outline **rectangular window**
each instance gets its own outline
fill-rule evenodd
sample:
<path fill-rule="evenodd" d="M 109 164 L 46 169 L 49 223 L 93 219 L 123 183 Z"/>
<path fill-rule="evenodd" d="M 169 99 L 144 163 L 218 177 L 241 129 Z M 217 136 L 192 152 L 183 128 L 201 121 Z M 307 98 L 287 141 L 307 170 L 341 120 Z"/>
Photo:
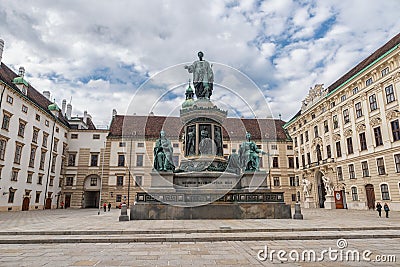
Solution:
<path fill-rule="evenodd" d="M 311 118 L 314 119 L 316 118 L 314 117 L 316 117 L 314 113 L 312 115 L 311 113 Z"/>
<path fill-rule="evenodd" d="M 348 154 L 353 154 L 354 152 L 353 148 L 352 137 L 348 137 L 346 141 L 347 141 L 347 150 Z"/>
<path fill-rule="evenodd" d="M 173 143 L 173 148 L 179 148 L 179 143 Z"/>
<path fill-rule="evenodd" d="M 273 168 L 279 168 L 279 166 L 278 157 L 273 157 Z"/>
<path fill-rule="evenodd" d="M 393 85 L 390 85 L 385 88 L 386 98 L 388 104 L 395 101 L 395 96 L 393 88 Z"/>
<path fill-rule="evenodd" d="M 337 157 L 341 157 L 342 155 L 341 146 L 340 141 L 337 141 L 336 144 L 336 149 Z"/>
<path fill-rule="evenodd" d="M 303 138 L 303 134 L 300 134 L 300 144 L 302 145 L 304 142 Z"/>
<path fill-rule="evenodd" d="M 305 154 L 301 155 L 302 161 L 302 166 L 305 167 L 306 166 L 305 161 L 305 155 L 303 155 Z"/>
<path fill-rule="evenodd" d="M 354 164 L 350 164 L 348 165 L 349 173 L 349 177 L 350 179 L 354 179 L 356 178 L 355 175 Z"/>
<path fill-rule="evenodd" d="M 45 161 L 46 157 L 46 151 L 42 150 L 41 154 L 40 163 L 39 169 L 42 170 L 44 170 Z"/>
<path fill-rule="evenodd" d="M 48 134 L 47 133 L 43 133 L 43 137 L 42 144 L 43 147 L 47 147 Z"/>
<path fill-rule="evenodd" d="M 53 148 L 53 152 L 57 152 L 58 149 L 58 145 L 59 141 L 57 138 L 54 138 Z"/>
<path fill-rule="evenodd" d="M 49 126 L 49 121 L 47 120 L 45 120 L 45 126 L 49 127 L 47 126 Z"/>
<path fill-rule="evenodd" d="M 29 163 L 29 167 L 34 167 L 34 164 L 36 152 L 36 147 L 31 147 L 30 156 Z"/>
<path fill-rule="evenodd" d="M 355 104 L 356 116 L 358 118 L 362 116 L 363 116 L 361 102 L 359 102 Z"/>
<path fill-rule="evenodd" d="M 98 166 L 98 159 L 99 155 L 97 154 L 91 154 L 91 157 L 90 166 Z"/>
<path fill-rule="evenodd" d="M 74 153 L 69 153 L 68 158 L 68 166 L 75 166 L 76 158 L 76 154 Z"/>
<path fill-rule="evenodd" d="M 19 122 L 18 135 L 18 136 L 23 137 L 24 137 L 26 123 L 21 121 Z"/>
<path fill-rule="evenodd" d="M 337 176 L 339 181 L 343 181 L 343 174 L 342 167 L 337 167 Z"/>
<path fill-rule="evenodd" d="M 390 200 L 390 196 L 388 186 L 387 184 L 381 184 L 381 188 L 382 200 Z"/>
<path fill-rule="evenodd" d="M 336 129 L 339 127 L 338 120 L 338 119 L 337 115 L 334 115 L 333 118 L 333 128 Z"/>
<path fill-rule="evenodd" d="M 98 177 L 91 177 L 90 184 L 90 186 L 97 186 L 98 179 L 96 178 Z"/>
<path fill-rule="evenodd" d="M 71 139 L 78 139 L 78 134 L 71 134 Z"/>
<path fill-rule="evenodd" d="M 57 156 L 54 154 L 53 154 L 51 166 L 51 172 L 53 172 L 54 174 L 56 166 L 56 162 Z"/>
<path fill-rule="evenodd" d="M 140 154 L 136 156 L 136 166 L 140 167 L 143 166 L 143 156 L 144 155 Z"/>
<path fill-rule="evenodd" d="M 38 121 L 40 121 L 40 115 L 38 114 L 36 114 L 35 119 Z"/>
<path fill-rule="evenodd" d="M 348 109 L 344 109 L 346 110 L 343 110 L 343 116 L 344 122 L 345 124 L 350 122 L 349 110 Z"/>
<path fill-rule="evenodd" d="M 290 186 L 296 186 L 296 181 L 295 177 L 289 177 L 290 181 L 289 179 L 290 183 Z"/>
<path fill-rule="evenodd" d="M 314 126 L 314 136 L 315 138 L 319 136 L 318 130 L 318 126 Z"/>
<path fill-rule="evenodd" d="M 22 105 L 22 111 L 23 113 L 27 113 L 28 111 L 28 107 L 24 105 Z"/>
<path fill-rule="evenodd" d="M 392 131 L 393 141 L 399 141 L 400 139 L 400 132 L 399 121 L 397 118 L 396 120 L 391 122 L 391 127 Z"/>
<path fill-rule="evenodd" d="M 15 192 L 14 190 L 9 190 L 8 204 L 9 203 L 13 203 L 14 202 Z"/>
<path fill-rule="evenodd" d="M 100 134 L 93 134 L 92 138 L 95 140 L 101 139 L 100 138 Z"/>
<path fill-rule="evenodd" d="M 30 172 L 28 172 L 28 175 L 26 177 L 26 182 L 29 184 L 33 183 L 32 182 L 32 175 L 34 175 Z"/>
<path fill-rule="evenodd" d="M 294 139 L 294 146 L 297 147 L 298 147 L 298 143 L 297 138 L 296 136 Z"/>
<path fill-rule="evenodd" d="M 22 153 L 22 148 L 24 147 L 20 144 L 16 144 L 15 151 L 14 159 L 14 163 L 20 164 L 21 157 Z"/>
<path fill-rule="evenodd" d="M 369 177 L 369 169 L 368 162 L 366 161 L 362 161 L 364 162 L 361 162 L 362 169 L 362 173 L 363 177 Z"/>
<path fill-rule="evenodd" d="M 12 97 L 9 95 L 7 95 L 7 101 L 6 99 L 7 103 L 12 104 L 13 104 L 13 97 Z"/>
<path fill-rule="evenodd" d="M 9 128 L 10 120 L 11 116 L 8 114 L 4 114 L 3 116 L 2 125 L 2 129 L 8 130 Z"/>
<path fill-rule="evenodd" d="M 309 138 L 308 131 L 305 131 L 305 142 L 308 142 L 309 140 Z"/>
<path fill-rule="evenodd" d="M 293 146 L 291 145 L 287 145 L 287 150 L 293 150 Z"/>
<path fill-rule="evenodd" d="M 40 199 L 41 191 L 36 191 L 35 199 L 35 203 L 39 203 L 40 201 Z"/>
<path fill-rule="evenodd" d="M 367 150 L 367 145 L 365 132 L 359 134 L 360 145 L 361 151 Z"/>
<path fill-rule="evenodd" d="M 357 94 L 358 92 L 358 87 L 354 87 L 356 88 L 353 88 L 353 95 Z"/>
<path fill-rule="evenodd" d="M 0 139 L 0 160 L 4 160 L 6 149 L 7 141 L 3 139 Z"/>
<path fill-rule="evenodd" d="M 136 187 L 141 186 L 142 186 L 142 176 L 135 176 L 135 186 L 138 186 Z"/>
<path fill-rule="evenodd" d="M 71 176 L 67 176 L 66 179 L 66 186 L 73 186 L 73 177 Z"/>
<path fill-rule="evenodd" d="M 54 184 L 54 178 L 56 177 L 52 176 L 51 176 L 49 180 L 49 186 L 53 186 Z"/>
<path fill-rule="evenodd" d="M 378 174 L 380 175 L 384 175 L 386 173 L 385 170 L 384 160 L 381 156 L 381 158 L 377 158 L 376 160 L 377 162 Z"/>
<path fill-rule="evenodd" d="M 335 102 L 334 101 L 330 103 L 330 107 L 333 108 L 335 107 Z"/>
<path fill-rule="evenodd" d="M 276 186 L 280 186 L 280 177 L 273 177 L 273 185 Z"/>
<path fill-rule="evenodd" d="M 307 154 L 307 161 L 308 165 L 311 165 L 311 157 L 309 151 Z"/>
<path fill-rule="evenodd" d="M 376 146 L 384 145 L 383 144 L 383 143 L 381 131 L 380 127 L 377 127 L 372 130 L 374 130 L 375 142 Z"/>
<path fill-rule="evenodd" d="M 32 142 L 35 143 L 37 143 L 39 131 L 39 129 L 35 128 L 33 128 Z"/>
<path fill-rule="evenodd" d="M 126 143 L 124 142 L 119 142 L 119 147 L 126 147 Z"/>
<path fill-rule="evenodd" d="M 344 102 L 346 99 L 346 95 L 342 95 L 341 98 L 341 102 Z"/>
<path fill-rule="evenodd" d="M 288 162 L 289 168 L 294 168 L 294 158 L 292 157 L 288 157 Z"/>
<path fill-rule="evenodd" d="M 397 173 L 400 173 L 400 154 L 395 154 L 394 157 L 395 164 L 395 168 Z"/>
<path fill-rule="evenodd" d="M 123 186 L 124 176 L 117 176 L 117 186 Z"/>
<path fill-rule="evenodd" d="M 41 174 L 38 175 L 38 180 L 39 181 L 36 183 L 41 185 L 43 181 L 43 175 Z"/>
<path fill-rule="evenodd" d="M 137 144 L 138 149 L 139 148 L 143 148 L 144 147 L 144 143 L 142 142 L 138 143 Z"/>
<path fill-rule="evenodd" d="M 367 86 L 371 85 L 373 81 L 372 77 L 371 77 L 367 79 L 365 85 L 366 83 L 366 87 Z"/>
<path fill-rule="evenodd" d="M 116 202 L 121 202 L 122 200 L 122 195 L 118 194 L 117 196 L 116 194 Z"/>
<path fill-rule="evenodd" d="M 324 122 L 324 133 L 327 133 L 329 130 L 328 122 L 326 119 Z"/>
<path fill-rule="evenodd" d="M 381 71 L 381 73 L 382 77 L 388 74 L 389 72 L 389 67 L 387 67 Z"/>
<path fill-rule="evenodd" d="M 118 166 L 125 166 L 125 155 L 121 154 L 119 154 L 118 157 Z"/>
<path fill-rule="evenodd" d="M 370 110 L 373 111 L 377 109 L 378 108 L 377 104 L 376 95 L 374 94 L 370 96 L 369 97 Z"/>
<path fill-rule="evenodd" d="M 299 158 L 298 157 L 294 158 L 296 159 L 296 168 L 299 169 Z"/>
<path fill-rule="evenodd" d="M 13 169 L 11 173 L 11 181 L 18 181 L 18 176 L 19 170 L 15 169 Z"/>
<path fill-rule="evenodd" d="M 327 158 L 332 158 L 331 150 L 331 146 L 329 145 L 327 145 L 326 148 L 327 154 Z"/>
<path fill-rule="evenodd" d="M 276 144 L 272 144 L 271 146 L 271 150 L 277 150 L 277 145 Z"/>
<path fill-rule="evenodd" d="M 353 186 L 354 187 L 351 187 L 352 196 L 352 200 L 354 201 L 358 201 L 358 194 L 357 187 Z"/>

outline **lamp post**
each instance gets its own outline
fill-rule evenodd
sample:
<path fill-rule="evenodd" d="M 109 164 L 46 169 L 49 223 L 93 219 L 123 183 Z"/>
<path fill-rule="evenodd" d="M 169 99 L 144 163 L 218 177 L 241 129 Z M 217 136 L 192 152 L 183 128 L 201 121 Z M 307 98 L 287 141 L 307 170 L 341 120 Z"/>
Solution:
<path fill-rule="evenodd" d="M 104 146 L 102 156 L 101 173 L 100 185 L 99 198 L 98 211 L 98 215 L 100 215 L 102 199 L 102 188 L 104 167 L 104 156 L 106 148 L 106 141 L 104 141 Z"/>

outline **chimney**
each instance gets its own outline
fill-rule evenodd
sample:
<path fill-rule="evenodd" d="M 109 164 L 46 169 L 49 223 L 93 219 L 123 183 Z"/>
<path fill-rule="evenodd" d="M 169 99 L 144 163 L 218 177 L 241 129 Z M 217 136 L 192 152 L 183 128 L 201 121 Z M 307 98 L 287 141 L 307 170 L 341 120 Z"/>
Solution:
<path fill-rule="evenodd" d="M 62 107 L 61 111 L 63 116 L 65 116 L 66 106 L 66 101 L 64 98 L 62 101 Z"/>
<path fill-rule="evenodd" d="M 84 112 L 83 119 L 83 121 L 86 125 L 87 123 L 87 119 L 88 115 L 86 109 Z"/>
<path fill-rule="evenodd" d="M 25 71 L 24 67 L 21 66 L 19 69 L 19 76 L 22 78 L 24 78 Z"/>
<path fill-rule="evenodd" d="M 2 57 L 4 46 L 4 40 L 0 39 L 0 68 L 1 66 Z"/>
<path fill-rule="evenodd" d="M 49 100 L 50 100 L 50 91 L 43 91 L 43 95 Z"/>
<path fill-rule="evenodd" d="M 112 112 L 112 117 L 114 118 L 117 114 L 117 110 L 115 109 L 113 109 Z"/>
<path fill-rule="evenodd" d="M 69 121 L 71 118 L 72 110 L 72 106 L 69 102 L 67 105 L 66 112 L 66 116 Z"/>

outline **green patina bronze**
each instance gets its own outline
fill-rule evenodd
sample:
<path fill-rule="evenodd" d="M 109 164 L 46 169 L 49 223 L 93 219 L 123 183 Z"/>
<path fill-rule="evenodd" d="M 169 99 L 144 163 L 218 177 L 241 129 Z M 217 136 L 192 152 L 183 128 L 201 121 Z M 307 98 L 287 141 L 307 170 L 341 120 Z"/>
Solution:
<path fill-rule="evenodd" d="M 171 142 L 166 138 L 165 133 L 163 130 L 160 133 L 160 137 L 156 142 L 154 149 L 154 169 L 158 171 L 174 171 L 175 169 L 172 158 L 173 152 L 173 148 Z"/>
<path fill-rule="evenodd" d="M 244 168 L 244 171 L 259 171 L 259 156 L 260 152 L 263 155 L 267 154 L 267 153 L 257 148 L 257 146 L 254 141 L 251 141 L 251 135 L 248 131 L 246 134 L 246 141 L 241 144 L 239 150 L 239 155 L 241 163 L 242 168 Z"/>

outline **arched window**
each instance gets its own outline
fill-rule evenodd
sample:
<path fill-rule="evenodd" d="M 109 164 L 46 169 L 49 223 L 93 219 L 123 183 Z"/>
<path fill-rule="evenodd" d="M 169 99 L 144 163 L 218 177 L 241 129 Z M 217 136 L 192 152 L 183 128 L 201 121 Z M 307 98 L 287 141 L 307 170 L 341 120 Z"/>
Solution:
<path fill-rule="evenodd" d="M 354 201 L 358 201 L 358 191 L 356 186 L 352 186 L 354 187 L 351 187 L 352 199 Z"/>
<path fill-rule="evenodd" d="M 381 188 L 382 201 L 383 200 L 390 200 L 390 196 L 388 186 L 387 184 L 381 184 L 380 188 Z"/>

